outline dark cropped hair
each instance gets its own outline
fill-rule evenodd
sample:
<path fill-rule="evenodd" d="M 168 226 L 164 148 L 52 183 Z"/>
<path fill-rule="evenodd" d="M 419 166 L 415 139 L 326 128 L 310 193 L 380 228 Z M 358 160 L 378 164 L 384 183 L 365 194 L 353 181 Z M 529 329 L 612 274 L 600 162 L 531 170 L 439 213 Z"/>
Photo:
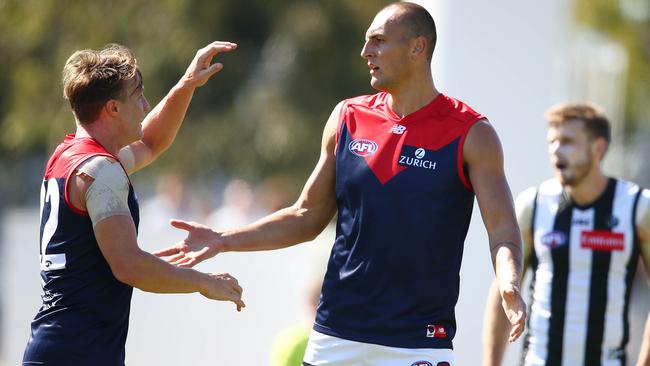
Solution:
<path fill-rule="evenodd" d="M 417 4 L 409 2 L 396 2 L 388 5 L 381 10 L 385 10 L 395 8 L 399 10 L 394 16 L 394 20 L 404 27 L 410 34 L 413 37 L 424 36 L 427 40 L 427 59 L 431 61 L 437 40 L 437 35 L 435 23 L 433 18 L 427 9 Z"/>
<path fill-rule="evenodd" d="M 76 117 L 80 123 L 87 124 L 93 122 L 98 116 L 105 103 L 111 99 L 124 100 L 125 96 L 126 82 L 138 74 L 137 61 L 131 50 L 124 46 L 116 44 L 109 44 L 100 50 L 87 49 L 74 52 L 67 61 L 63 69 L 63 82 L 64 96 L 69 102 Z"/>
<path fill-rule="evenodd" d="M 566 103 L 556 105 L 548 109 L 545 114 L 549 126 L 557 126 L 572 121 L 578 120 L 583 121 L 587 132 L 592 139 L 603 138 L 609 143 L 611 139 L 611 127 L 608 119 L 600 107 L 592 103 Z"/>

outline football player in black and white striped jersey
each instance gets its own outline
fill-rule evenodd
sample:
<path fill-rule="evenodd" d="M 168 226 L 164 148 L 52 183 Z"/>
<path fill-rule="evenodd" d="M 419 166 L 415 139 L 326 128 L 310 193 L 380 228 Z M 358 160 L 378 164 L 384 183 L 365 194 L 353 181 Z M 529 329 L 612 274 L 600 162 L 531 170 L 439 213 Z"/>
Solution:
<path fill-rule="evenodd" d="M 549 155 L 556 177 L 525 191 L 517 198 L 517 215 L 524 242 L 524 274 L 529 267 L 532 274 L 530 307 L 521 365 L 626 365 L 627 359 L 625 348 L 629 338 L 628 310 L 632 282 L 639 258 L 644 262 L 646 273 L 650 278 L 650 192 L 634 184 L 605 175 L 600 164 L 607 151 L 610 140 L 610 127 L 608 119 L 598 106 L 591 104 L 562 104 L 547 110 Z M 496 287 L 492 286 L 486 309 L 484 327 L 484 365 L 500 365 L 504 353 L 509 326 L 502 309 Z M 637 366 L 650 365 L 650 316 L 649 312 Z"/>

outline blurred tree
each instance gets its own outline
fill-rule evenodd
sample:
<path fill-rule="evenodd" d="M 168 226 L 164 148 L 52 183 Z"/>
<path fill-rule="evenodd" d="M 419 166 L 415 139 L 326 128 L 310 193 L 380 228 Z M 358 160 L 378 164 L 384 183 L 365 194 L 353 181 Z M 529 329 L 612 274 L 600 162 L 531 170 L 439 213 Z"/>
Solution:
<path fill-rule="evenodd" d="M 370 91 L 366 66 L 359 56 L 365 31 L 376 11 L 389 2 L 378 0 L 356 2 L 345 0 L 277 0 L 205 1 L 195 0 L 120 0 L 108 2 L 18 0 L 0 0 L 0 84 L 4 86 L 0 91 L 0 167 L 5 172 L 0 180 L 0 189 L 11 190 L 11 180 L 25 179 L 37 181 L 20 183 L 37 186 L 43 163 L 31 168 L 32 173 L 23 173 L 25 159 L 37 156 L 43 160 L 65 134 L 74 130 L 74 122 L 69 107 L 62 97 L 61 70 L 68 56 L 77 49 L 90 48 L 97 49 L 110 42 L 125 44 L 135 51 L 145 79 L 146 94 L 151 104 L 156 104 L 183 73 L 195 50 L 213 40 L 229 40 L 239 43 L 237 52 L 219 56 L 226 69 L 196 93 L 184 126 L 173 147 L 146 174 L 156 174 L 161 169 L 173 168 L 203 180 L 219 175 L 235 175 L 254 180 L 272 173 L 280 173 L 294 178 L 296 185 L 303 182 L 317 158 L 321 132 L 326 118 L 338 100 Z M 12 195 L 12 200 L 20 200 L 21 194 Z"/>
<path fill-rule="evenodd" d="M 631 135 L 641 128 L 650 129 L 650 5 L 650 1 L 644 0 L 575 0 L 575 12 L 577 21 L 607 35 L 621 44 L 627 52 L 629 65 L 626 77 L 627 81 L 626 91 L 625 118 L 626 134 Z"/>

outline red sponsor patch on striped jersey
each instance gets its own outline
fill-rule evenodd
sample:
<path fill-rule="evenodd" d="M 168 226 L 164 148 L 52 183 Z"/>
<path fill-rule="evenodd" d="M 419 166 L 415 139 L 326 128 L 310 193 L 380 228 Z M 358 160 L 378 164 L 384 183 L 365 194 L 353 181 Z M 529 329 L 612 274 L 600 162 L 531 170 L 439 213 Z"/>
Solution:
<path fill-rule="evenodd" d="M 620 233 L 605 231 L 583 231 L 580 238 L 581 248 L 599 251 L 622 251 L 625 246 L 625 238 L 624 233 Z"/>

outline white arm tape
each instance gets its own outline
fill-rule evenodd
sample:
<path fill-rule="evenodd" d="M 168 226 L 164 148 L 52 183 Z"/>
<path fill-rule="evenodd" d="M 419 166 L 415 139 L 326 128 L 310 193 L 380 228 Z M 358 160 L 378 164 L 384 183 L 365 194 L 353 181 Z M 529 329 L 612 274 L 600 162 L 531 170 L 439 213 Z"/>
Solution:
<path fill-rule="evenodd" d="M 128 205 L 129 182 L 126 174 L 118 162 L 106 157 L 101 156 L 90 159 L 78 168 L 78 171 L 86 174 L 94 179 L 93 183 L 89 186 L 86 192 L 86 207 L 91 220 L 94 226 L 102 220 L 109 217 L 117 215 L 126 215 L 130 216 L 130 211 Z"/>

